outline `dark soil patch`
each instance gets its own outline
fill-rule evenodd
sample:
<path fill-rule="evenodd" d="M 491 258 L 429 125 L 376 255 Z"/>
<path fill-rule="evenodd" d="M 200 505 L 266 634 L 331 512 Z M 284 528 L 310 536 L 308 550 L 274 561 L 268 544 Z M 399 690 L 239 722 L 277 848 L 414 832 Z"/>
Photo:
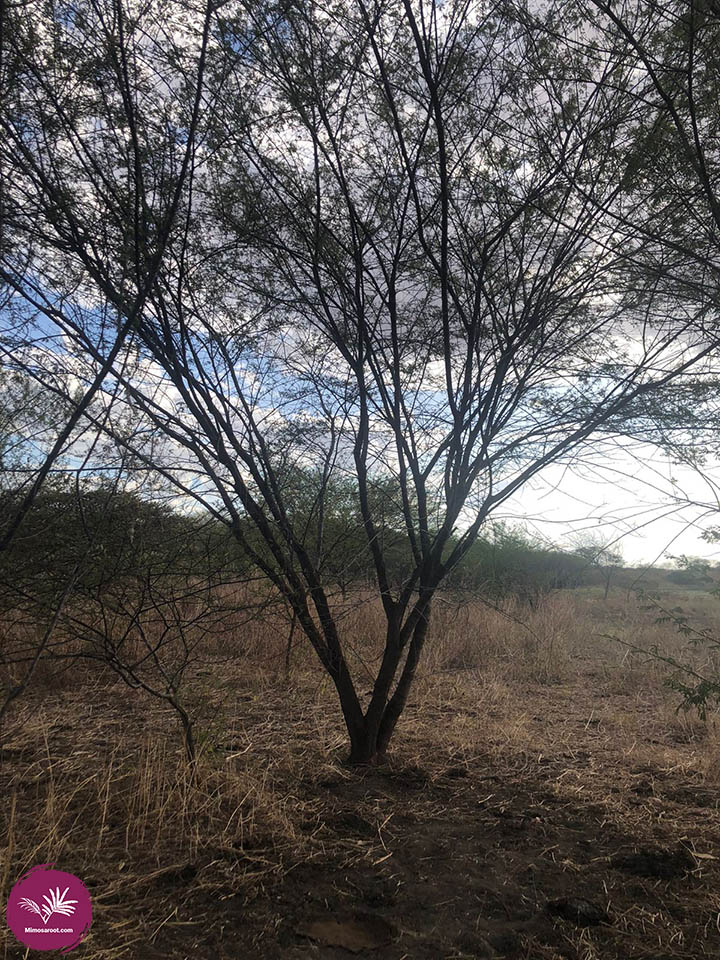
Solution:
<path fill-rule="evenodd" d="M 642 877 L 670 880 L 685 875 L 696 867 L 696 862 L 688 851 L 683 848 L 673 850 L 645 848 L 635 851 L 618 854 L 611 858 L 610 862 L 612 866 L 627 873 Z"/>

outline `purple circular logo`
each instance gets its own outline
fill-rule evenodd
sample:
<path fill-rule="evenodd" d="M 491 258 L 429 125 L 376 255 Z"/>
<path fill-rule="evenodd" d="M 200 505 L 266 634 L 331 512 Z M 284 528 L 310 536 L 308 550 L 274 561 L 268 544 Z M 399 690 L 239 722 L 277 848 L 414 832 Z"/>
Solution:
<path fill-rule="evenodd" d="M 92 919 L 92 911 L 89 893 L 84 884 L 72 874 L 53 869 L 52 863 L 35 867 L 19 879 L 12 889 L 8 901 L 6 913 L 8 925 L 17 939 L 25 945 L 35 950 L 58 950 L 66 953 L 78 946 L 89 930 Z"/>

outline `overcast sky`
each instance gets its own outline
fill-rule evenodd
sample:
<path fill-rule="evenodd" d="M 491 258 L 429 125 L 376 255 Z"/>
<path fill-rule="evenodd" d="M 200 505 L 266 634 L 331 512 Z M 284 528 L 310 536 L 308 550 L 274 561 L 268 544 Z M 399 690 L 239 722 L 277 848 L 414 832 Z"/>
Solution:
<path fill-rule="evenodd" d="M 704 468 L 704 476 L 689 467 L 671 463 L 666 455 L 649 444 L 623 448 L 615 446 L 573 468 L 552 467 L 509 502 L 501 515 L 505 518 L 524 521 L 528 528 L 557 543 L 568 545 L 584 531 L 589 535 L 616 540 L 627 564 L 670 563 L 668 555 L 702 556 L 720 563 L 720 544 L 709 544 L 699 537 L 704 529 L 720 525 L 720 464 Z"/>

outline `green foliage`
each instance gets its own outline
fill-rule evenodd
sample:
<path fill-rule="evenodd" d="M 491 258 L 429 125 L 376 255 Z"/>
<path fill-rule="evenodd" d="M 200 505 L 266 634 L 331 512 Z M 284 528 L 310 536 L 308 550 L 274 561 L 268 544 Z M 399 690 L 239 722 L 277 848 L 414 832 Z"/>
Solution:
<path fill-rule="evenodd" d="M 56 482 L 42 491 L 9 547 L 0 557 L 0 583 L 41 593 L 47 603 L 63 589 L 69 578 L 75 577 L 79 586 L 94 591 L 129 577 L 170 575 L 219 577 L 221 570 L 230 575 L 245 572 L 253 564 L 224 524 L 179 512 L 171 505 L 149 500 L 134 492 L 114 490 L 109 483 L 77 488 Z M 324 478 L 317 472 L 294 469 L 283 480 L 283 497 L 291 530 L 321 572 L 325 583 L 339 588 L 344 594 L 354 587 L 373 582 L 376 573 L 362 520 L 357 487 L 350 479 Z M 521 529 L 497 524 L 472 546 L 449 578 L 448 586 L 474 590 L 494 599 L 512 595 L 530 603 L 551 590 L 588 583 L 588 566 L 582 558 L 536 541 Z M 391 584 L 402 583 L 413 567 L 402 508 L 395 484 L 374 482 L 370 489 L 371 510 Z M 267 549 L 254 524 L 244 520 L 241 531 L 253 554 L 264 558 Z M 7 491 L 0 495 L 0 515 L 9 522 L 19 504 L 19 495 Z"/>
<path fill-rule="evenodd" d="M 56 425 L 65 413 L 64 405 L 53 401 L 49 393 L 37 385 L 28 377 L 18 372 L 11 371 L 0 366 L 0 490 L 9 488 L 20 473 L 28 469 L 29 465 L 35 462 L 49 440 L 54 440 Z"/>
<path fill-rule="evenodd" d="M 337 586 L 344 593 L 355 584 L 366 584 L 375 578 L 375 569 L 362 516 L 357 481 L 344 476 L 293 465 L 280 473 L 279 489 L 288 526 L 287 535 L 293 537 L 317 568 L 325 584 Z M 401 582 L 413 568 L 402 509 L 395 484 L 375 480 L 368 485 L 369 510 L 375 526 L 375 535 L 386 559 L 390 581 Z M 271 562 L 270 550 L 255 525 L 247 518 L 241 525 L 242 538 L 249 544 L 252 553 Z"/>
<path fill-rule="evenodd" d="M 672 583 L 699 590 L 707 590 L 713 585 L 717 585 L 717 581 L 710 575 L 710 566 L 706 559 L 682 556 L 674 558 L 678 568 L 668 572 L 666 578 Z"/>
<path fill-rule="evenodd" d="M 686 666 L 679 665 L 676 673 L 666 679 L 666 685 L 680 694 L 682 698 L 679 708 L 685 712 L 694 709 L 702 720 L 706 720 L 709 707 L 720 705 L 720 680 L 704 678 L 697 678 L 692 682 L 688 682 L 688 670 Z"/>
<path fill-rule="evenodd" d="M 621 551 L 613 548 L 602 541 L 596 540 L 590 540 L 577 546 L 574 552 L 582 559 L 600 568 L 617 567 L 622 565 L 623 560 Z"/>
<path fill-rule="evenodd" d="M 319 471 L 305 470 L 294 467 L 282 479 L 282 496 L 294 534 L 322 573 L 325 583 L 337 586 L 344 593 L 354 585 L 372 583 L 376 574 L 361 511 L 357 483 L 350 478 L 326 477 Z M 522 528 L 493 523 L 486 536 L 477 539 L 447 579 L 448 586 L 474 590 L 494 599 L 511 595 L 531 603 L 552 590 L 589 582 L 586 560 L 534 539 Z M 369 485 L 368 498 L 376 536 L 386 563 L 388 578 L 392 585 L 403 584 L 414 568 L 403 506 L 397 484 L 390 480 L 383 482 L 376 480 Z M 249 523 L 245 535 L 261 556 L 266 548 Z M 410 503 L 411 516 L 416 523 L 415 505 Z M 451 539 L 447 552 L 453 549 L 456 541 Z"/>
<path fill-rule="evenodd" d="M 513 595 L 525 602 L 534 603 L 539 597 L 556 589 L 575 587 L 587 581 L 587 565 L 582 558 L 536 541 L 520 528 L 510 528 L 503 525 L 494 525 L 488 536 L 477 540 L 470 549 L 452 575 L 450 582 L 477 590 L 485 595 L 495 598 Z"/>
<path fill-rule="evenodd" d="M 718 669 L 718 656 L 720 652 L 720 640 L 713 631 L 699 628 L 692 617 L 681 605 L 667 609 L 657 597 L 640 594 L 646 602 L 645 608 L 656 613 L 655 622 L 659 624 L 671 624 L 686 640 L 689 647 L 704 654 L 705 666 L 699 668 L 688 662 L 661 652 L 656 646 L 645 652 L 651 659 L 666 664 L 671 670 L 664 683 L 681 696 L 677 709 L 686 712 L 694 709 L 702 720 L 706 720 L 710 708 L 720 705 L 720 673 Z M 677 559 L 681 569 L 671 572 L 683 575 L 683 585 L 707 590 L 707 582 L 716 583 L 708 574 L 708 564 L 695 558 L 681 557 Z M 719 595 L 720 591 L 716 589 L 710 592 Z"/>
<path fill-rule="evenodd" d="M 604 597 L 607 601 L 612 580 L 616 572 L 623 564 L 622 552 L 612 541 L 596 535 L 583 534 L 577 541 L 574 552 L 588 565 L 600 573 L 604 589 Z"/>
<path fill-rule="evenodd" d="M 132 492 L 114 490 L 110 484 L 74 488 L 56 483 L 42 490 L 9 546 L 0 556 L 0 582 L 10 591 L 29 591 L 49 601 L 63 590 L 70 579 L 80 586 L 93 589 L 134 576 L 155 576 L 163 574 L 204 574 L 230 566 L 241 570 L 243 563 L 238 549 L 222 525 L 179 514 L 171 506 L 151 502 Z M 8 522 L 15 514 L 20 498 L 17 493 L 5 492 L 0 497 L 0 515 Z"/>

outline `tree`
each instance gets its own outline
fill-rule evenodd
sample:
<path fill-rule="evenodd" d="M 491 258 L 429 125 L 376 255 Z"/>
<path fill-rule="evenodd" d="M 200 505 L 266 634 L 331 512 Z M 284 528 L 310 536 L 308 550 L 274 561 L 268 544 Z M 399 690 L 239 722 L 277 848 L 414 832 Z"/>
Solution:
<path fill-rule="evenodd" d="M 534 606 L 541 597 L 555 590 L 579 585 L 585 579 L 586 565 L 579 557 L 536 538 L 521 528 L 514 528 L 495 522 L 485 529 L 448 577 L 448 583 L 466 589 L 471 588 L 482 596 L 496 599 L 511 596 Z"/>
<path fill-rule="evenodd" d="M 60 79 L 82 83 L 84 120 L 99 136 L 82 134 L 55 72 L 16 13 L 10 38 L 21 69 L 1 151 L 16 236 L 33 240 L 32 271 L 8 254 L 1 270 L 29 327 L 20 362 L 50 323 L 61 334 L 73 366 L 104 376 L 103 388 L 82 415 L 170 486 L 222 522 L 287 601 L 338 693 L 355 763 L 386 751 L 409 694 L 428 632 L 433 597 L 497 508 L 547 465 L 578 457 L 599 432 L 616 428 L 653 395 L 708 363 L 716 343 L 698 320 L 706 306 L 648 294 L 641 304 L 626 279 L 624 241 L 609 212 L 618 192 L 612 178 L 626 125 L 631 65 L 601 63 L 561 37 L 576 27 L 561 3 L 535 16 L 512 4 L 380 2 L 228 3 L 197 20 L 181 1 L 170 5 L 171 16 L 189 13 L 182 40 L 164 51 L 156 36 L 162 16 L 153 2 L 132 13 L 96 0 L 78 4 L 69 20 L 37 6 L 38 23 L 73 53 Z M 336 579 L 323 559 L 334 492 L 350 482 L 386 625 L 369 705 L 361 707 L 342 630 Z M 134 207 L 118 181 L 147 179 L 162 199 L 178 180 L 176 155 L 190 156 L 192 184 L 171 189 L 183 228 L 174 230 L 148 186 Z M 193 128 L 199 93 L 176 62 L 206 57 L 215 96 Z M 294 475 L 309 468 L 319 477 L 311 510 L 293 511 Z M 143 109 L 143 123 L 130 125 L 130 164 L 117 131 L 128 118 L 127 102 Z M 123 359 L 113 354 L 111 331 L 132 319 Z M 390 567 L 400 528 L 405 560 Z"/>
<path fill-rule="evenodd" d="M 192 188 L 194 157 L 202 106 L 212 106 L 206 85 L 206 58 L 212 11 L 210 0 L 201 16 L 191 14 L 197 42 L 189 39 L 184 20 L 168 8 L 139 13 L 120 4 L 63 4 L 49 13 L 33 2 L 17 10 L 0 5 L 0 99 L 7 150 L 0 150 L 0 302 L 7 320 L 0 348 L 9 359 L 19 346 L 24 359 L 10 365 L 38 378 L 38 364 L 49 361 L 66 388 L 44 381 L 59 398 L 66 397 L 68 377 L 76 378 L 81 370 L 72 364 L 64 370 L 43 337 L 28 356 L 22 332 L 29 317 L 74 316 L 64 299 L 82 298 L 91 290 L 100 297 L 102 361 L 89 370 L 84 390 L 71 392 L 71 412 L 44 458 L 0 540 L 0 551 L 10 543 L 47 477 L 116 364 L 126 367 L 133 350 L 125 350 L 153 288 L 161 281 L 169 238 L 183 226 L 183 198 Z M 36 273 L 36 249 L 55 250 Z M 54 232 L 54 244 L 45 245 L 44 225 Z M 166 68 L 157 82 L 160 59 Z"/>
<path fill-rule="evenodd" d="M 627 149 L 617 154 L 615 171 L 620 189 L 609 213 L 618 232 L 624 235 L 627 248 L 626 268 L 633 275 L 640 297 L 646 297 L 649 289 L 666 292 L 674 300 L 694 305 L 699 328 L 717 330 L 717 296 L 720 279 L 718 256 L 720 237 L 720 158 L 717 101 L 720 85 L 717 64 L 720 22 L 715 8 L 704 0 L 650 1 L 639 8 L 635 3 L 594 0 L 577 6 L 595 40 L 597 53 L 608 65 L 608 80 L 618 68 L 631 68 L 634 80 L 625 88 Z M 686 388 L 684 423 L 696 422 L 694 403 L 703 411 L 702 398 L 717 385 L 698 380 Z M 682 430 L 683 423 L 670 417 L 671 427 Z"/>
<path fill-rule="evenodd" d="M 630 223 L 633 236 L 641 234 L 665 261 L 657 260 L 656 276 L 692 288 L 701 295 L 718 279 L 716 253 L 720 223 L 720 211 L 717 97 L 718 90 L 717 45 L 720 38 L 720 20 L 712 4 L 701 0 L 650 1 L 640 10 L 631 2 L 610 3 L 604 0 L 579 5 L 610 62 L 617 65 L 621 59 L 632 66 L 635 82 L 626 89 L 627 100 L 635 105 L 627 132 L 633 135 L 627 152 L 622 157 L 626 218 L 617 210 L 618 223 Z M 673 272 L 690 263 L 704 272 L 694 277 Z"/>
<path fill-rule="evenodd" d="M 54 408 L 45 390 L 25 375 L 4 370 L 0 364 L 0 490 L 20 488 L 28 475 L 33 473 L 38 459 L 56 434 L 58 421 L 64 411 Z"/>
<path fill-rule="evenodd" d="M 632 66 L 634 81 L 624 92 L 627 105 L 626 148 L 617 158 L 618 199 L 610 212 L 617 231 L 626 237 L 628 273 L 632 275 L 640 298 L 663 291 L 678 302 L 703 306 L 696 313 L 697 328 L 714 337 L 718 328 L 718 292 L 720 288 L 720 132 L 717 103 L 720 92 L 717 52 L 720 41 L 720 20 L 716 4 L 700 0 L 651 0 L 641 6 L 625 0 L 582 0 L 577 6 L 578 15 L 589 24 L 589 33 L 609 64 Z M 644 415 L 638 420 L 638 435 L 654 437 L 677 462 L 693 467 L 703 478 L 706 464 L 718 456 L 718 378 L 704 370 L 697 376 L 646 399 Z M 708 514 L 716 497 L 711 496 L 709 504 L 701 504 Z"/>
<path fill-rule="evenodd" d="M 16 538 L 0 557 L 0 607 L 5 627 L 0 645 L 0 666 L 5 689 L 0 691 L 0 728 L 12 702 L 26 689 L 40 660 L 48 669 L 61 671 L 91 660 L 112 671 L 129 686 L 165 703 L 176 715 L 182 728 L 186 754 L 194 777 L 198 771 L 195 726 L 198 711 L 187 703 L 188 672 L 200 659 L 208 657 L 208 639 L 216 647 L 229 636 L 238 652 L 243 646 L 243 625 L 268 610 L 277 599 L 256 584 L 258 577 L 243 569 L 237 545 L 225 536 L 218 540 L 214 523 L 197 516 L 186 517 L 122 489 L 123 477 L 118 475 L 111 481 L 85 488 L 79 484 L 47 485 L 38 495 Z M 0 503 L 7 509 L 8 495 Z"/>
<path fill-rule="evenodd" d="M 575 553 L 580 557 L 598 569 L 602 573 L 604 589 L 604 601 L 608 598 L 611 583 L 616 570 L 623 565 L 622 551 L 615 545 L 614 541 L 591 535 L 579 538 L 576 542 Z"/>

